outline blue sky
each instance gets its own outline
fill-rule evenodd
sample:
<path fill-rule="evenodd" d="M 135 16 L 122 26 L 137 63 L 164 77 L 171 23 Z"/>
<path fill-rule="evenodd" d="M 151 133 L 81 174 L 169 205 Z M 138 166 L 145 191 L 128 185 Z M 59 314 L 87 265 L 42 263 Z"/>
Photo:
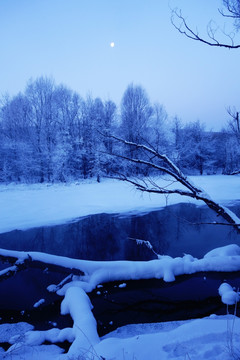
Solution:
<path fill-rule="evenodd" d="M 221 7 L 221 0 L 139 0 L 0 0 L 0 42 L 1 46 L 0 67 L 1 71 L 0 86 L 0 94 L 7 92 L 13 95 L 24 89 L 28 80 L 43 75 L 53 77 L 57 83 L 63 83 L 83 96 L 90 94 L 95 97 L 100 96 L 103 100 L 110 99 L 119 104 L 124 91 L 129 83 L 140 84 L 145 88 L 152 102 L 158 102 L 164 105 L 170 116 L 178 116 L 185 122 L 199 120 L 205 123 L 208 128 L 220 129 L 227 121 L 226 107 L 239 105 L 240 50 L 232 50 L 212 48 L 185 38 L 174 29 L 170 21 L 171 13 L 169 6 L 181 8 L 190 23 L 204 33 L 209 20 L 213 19 L 223 27 L 225 22 L 218 13 L 216 8 Z M 115 41 L 115 48 L 110 47 L 110 41 Z"/>

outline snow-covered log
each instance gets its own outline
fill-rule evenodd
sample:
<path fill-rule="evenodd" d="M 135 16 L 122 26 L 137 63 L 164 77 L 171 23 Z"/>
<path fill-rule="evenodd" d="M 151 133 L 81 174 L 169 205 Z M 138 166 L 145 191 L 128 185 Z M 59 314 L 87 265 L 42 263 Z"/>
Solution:
<path fill-rule="evenodd" d="M 73 333 L 75 338 L 68 352 L 68 356 L 74 356 L 74 354 L 82 355 L 92 353 L 92 358 L 95 359 L 94 355 L 94 346 L 101 341 L 100 340 L 97 331 L 97 323 L 91 311 L 92 305 L 89 298 L 86 294 L 81 288 L 72 286 L 68 289 L 66 293 L 63 301 L 61 305 L 61 314 L 70 314 L 74 322 L 73 327 Z"/>
<path fill-rule="evenodd" d="M 63 281 L 61 286 L 55 285 L 48 286 L 48 290 L 57 292 L 59 295 L 64 296 L 69 287 L 75 286 L 80 288 L 89 293 L 100 284 L 115 281 L 147 279 L 162 279 L 167 282 L 174 281 L 176 276 L 181 275 L 207 271 L 227 272 L 232 271 L 240 271 L 240 248 L 236 243 L 215 249 L 206 254 L 201 260 L 185 254 L 181 257 L 173 258 L 169 256 L 158 256 L 158 259 L 147 261 L 129 261 L 125 260 L 113 261 L 97 261 L 74 259 L 61 256 L 57 256 L 38 252 L 22 252 L 0 249 L 0 253 L 1 257 L 8 256 L 14 257 L 15 256 L 22 260 L 30 256 L 33 261 L 41 261 L 42 264 L 54 265 L 56 269 L 68 268 L 69 273 L 73 269 L 82 275 L 69 278 L 70 282 Z"/>
<path fill-rule="evenodd" d="M 82 271 L 74 266 L 74 259 L 66 260 L 69 258 L 64 258 L 64 261 L 60 261 L 61 257 L 53 255 L 30 252 L 14 251 L 10 250 L 0 249 L 0 261 L 4 263 L 9 263 L 13 265 L 7 268 L 0 271 L 0 281 L 4 280 L 15 275 L 18 272 L 27 268 L 38 268 L 43 270 L 47 269 L 50 271 L 56 272 L 68 275 L 85 275 Z"/>

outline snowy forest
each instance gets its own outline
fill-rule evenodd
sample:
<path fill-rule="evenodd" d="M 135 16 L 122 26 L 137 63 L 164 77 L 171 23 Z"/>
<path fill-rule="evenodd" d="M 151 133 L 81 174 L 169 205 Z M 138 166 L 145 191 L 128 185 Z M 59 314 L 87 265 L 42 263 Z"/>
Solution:
<path fill-rule="evenodd" d="M 39 183 L 48 182 L 65 182 L 103 176 L 118 173 L 124 173 L 128 175 L 149 175 L 145 169 L 131 166 L 123 160 L 125 156 L 135 157 L 134 153 L 129 154 L 130 150 L 125 148 L 121 142 L 116 141 L 109 135 L 114 135 L 132 142 L 149 145 L 159 153 L 165 154 L 183 171 L 187 174 L 231 174 L 240 170 L 240 134 L 238 113 L 231 109 L 226 110 L 226 127 L 219 132 L 207 131 L 204 124 L 198 120 L 186 124 L 183 119 L 169 117 L 163 105 L 159 103 L 151 103 L 146 91 L 143 87 L 132 84 L 128 86 L 124 93 L 119 108 L 113 101 L 94 98 L 90 95 L 85 98 L 63 85 L 57 85 L 52 78 L 42 77 L 33 80 L 29 80 L 23 93 L 19 93 L 15 96 L 4 95 L 1 99 L 0 116 L 0 182 L 14 182 Z"/>

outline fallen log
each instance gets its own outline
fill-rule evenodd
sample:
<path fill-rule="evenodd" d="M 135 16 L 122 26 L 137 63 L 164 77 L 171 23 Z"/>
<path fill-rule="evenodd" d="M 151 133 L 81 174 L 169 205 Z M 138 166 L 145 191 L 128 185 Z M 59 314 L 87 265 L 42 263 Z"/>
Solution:
<path fill-rule="evenodd" d="M 30 253 L 0 249 L 0 261 L 3 263 L 7 263 L 12 265 L 0 271 L 0 281 L 5 280 L 13 276 L 17 273 L 28 268 L 36 268 L 41 269 L 47 271 L 56 272 L 61 274 L 73 276 L 74 275 L 81 276 L 85 275 L 83 271 L 77 268 L 58 263 L 54 263 L 53 259 L 55 260 L 56 256 L 46 254 L 43 259 L 34 259 L 33 255 L 31 255 L 35 253 Z"/>

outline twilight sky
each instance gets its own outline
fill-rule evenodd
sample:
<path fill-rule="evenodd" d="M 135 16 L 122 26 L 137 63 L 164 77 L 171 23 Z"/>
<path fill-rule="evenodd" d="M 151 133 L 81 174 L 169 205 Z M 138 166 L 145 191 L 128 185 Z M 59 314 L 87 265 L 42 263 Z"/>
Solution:
<path fill-rule="evenodd" d="M 84 97 L 89 94 L 95 97 L 99 96 L 104 100 L 110 99 L 119 104 L 127 85 L 132 82 L 145 88 L 151 101 L 163 104 L 170 116 L 178 116 L 185 122 L 199 120 L 205 123 L 208 129 L 220 129 L 226 122 L 228 118 L 226 111 L 227 106 L 239 106 L 240 50 L 231 50 L 209 47 L 198 42 L 191 41 L 178 33 L 171 24 L 171 11 L 169 7 L 180 7 L 191 25 L 204 35 L 209 20 L 213 19 L 227 30 L 229 21 L 220 16 L 217 9 L 221 6 L 221 0 L 66 0 L 0 0 L 0 94 L 8 93 L 13 96 L 24 89 L 28 80 L 42 75 L 53 77 L 57 84 L 63 83 Z M 112 41 L 116 42 L 114 49 L 109 45 Z M 236 38 L 240 41 L 240 33 Z"/>

